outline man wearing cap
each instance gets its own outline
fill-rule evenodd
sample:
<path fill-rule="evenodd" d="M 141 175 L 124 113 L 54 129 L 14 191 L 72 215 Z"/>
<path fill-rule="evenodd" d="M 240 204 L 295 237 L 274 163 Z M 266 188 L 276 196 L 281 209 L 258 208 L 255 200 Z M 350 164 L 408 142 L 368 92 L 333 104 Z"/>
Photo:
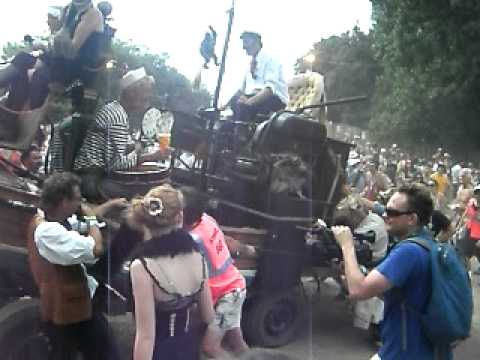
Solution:
<path fill-rule="evenodd" d="M 161 150 L 148 154 L 142 154 L 142 148 L 138 147 L 132 151 L 128 152 L 129 130 L 129 115 L 145 111 L 148 107 L 152 88 L 151 84 L 153 78 L 147 75 L 143 67 L 127 73 L 121 80 L 120 86 L 121 90 L 120 99 L 107 104 L 97 113 L 95 120 L 88 130 L 78 156 L 75 161 L 74 168 L 82 177 L 82 194 L 90 200 L 101 200 L 100 189 L 102 185 L 100 181 L 107 175 L 116 170 L 124 170 L 132 168 L 143 162 L 162 160 L 168 156 L 168 150 Z"/>
<path fill-rule="evenodd" d="M 280 110 L 286 107 L 288 100 L 288 87 L 284 77 L 283 68 L 281 64 L 264 52 L 261 37 L 259 33 L 248 31 L 244 31 L 241 36 L 243 43 L 243 48 L 251 59 L 250 65 L 245 75 L 242 86 L 238 92 L 233 96 L 229 103 L 234 113 L 235 120 L 240 121 L 251 121 L 257 113 L 266 114 Z"/>

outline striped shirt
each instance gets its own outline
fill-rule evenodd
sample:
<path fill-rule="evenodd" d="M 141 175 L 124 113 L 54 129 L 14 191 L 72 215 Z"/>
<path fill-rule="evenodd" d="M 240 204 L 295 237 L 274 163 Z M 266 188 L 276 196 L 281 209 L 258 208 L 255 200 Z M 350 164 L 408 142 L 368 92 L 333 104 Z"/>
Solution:
<path fill-rule="evenodd" d="M 113 101 L 102 108 L 96 115 L 94 124 L 88 130 L 83 144 L 76 159 L 74 169 L 79 170 L 93 168 L 102 168 L 108 173 L 115 170 L 125 170 L 136 166 L 138 157 L 135 151 L 127 153 L 127 148 L 129 136 L 129 128 L 128 115 L 118 101 Z"/>

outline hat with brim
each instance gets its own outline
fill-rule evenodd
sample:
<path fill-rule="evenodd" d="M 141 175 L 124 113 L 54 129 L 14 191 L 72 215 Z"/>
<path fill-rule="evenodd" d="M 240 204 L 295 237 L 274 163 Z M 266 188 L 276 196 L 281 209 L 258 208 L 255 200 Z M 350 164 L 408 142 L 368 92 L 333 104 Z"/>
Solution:
<path fill-rule="evenodd" d="M 61 18 L 63 8 L 60 6 L 49 6 L 47 11 L 48 15 L 54 18 L 59 19 Z"/>
<path fill-rule="evenodd" d="M 132 86 L 140 81 L 144 79 L 149 79 L 150 77 L 148 76 L 144 67 L 140 67 L 142 68 L 135 69 L 128 72 L 123 76 L 120 82 L 120 88 L 122 91 Z"/>
<path fill-rule="evenodd" d="M 261 35 L 259 33 L 251 31 L 245 31 L 241 34 L 240 39 L 242 39 L 242 40 L 246 38 L 254 38 L 260 41 L 261 39 Z"/>

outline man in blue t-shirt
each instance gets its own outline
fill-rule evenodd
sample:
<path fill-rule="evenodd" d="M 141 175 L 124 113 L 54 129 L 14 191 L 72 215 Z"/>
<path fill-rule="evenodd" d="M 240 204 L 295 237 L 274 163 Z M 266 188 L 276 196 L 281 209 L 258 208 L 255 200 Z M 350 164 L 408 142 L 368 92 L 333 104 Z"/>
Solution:
<path fill-rule="evenodd" d="M 383 344 L 379 352 L 374 358 L 384 360 L 426 360 L 433 359 L 433 350 L 432 346 L 423 333 L 417 312 L 421 312 L 425 309 L 431 290 L 431 276 L 429 254 L 427 250 L 414 243 L 402 243 L 402 241 L 414 237 L 433 239 L 426 227 L 430 220 L 433 208 L 433 202 L 428 192 L 418 186 L 403 186 L 390 199 L 385 210 L 385 219 L 389 233 L 400 242 L 379 265 L 365 277 L 360 270 L 355 253 L 353 238 L 349 228 L 341 226 L 332 228 L 344 256 L 346 278 L 350 297 L 354 299 L 366 299 L 383 294 L 385 302 L 384 322 L 381 333 Z"/>

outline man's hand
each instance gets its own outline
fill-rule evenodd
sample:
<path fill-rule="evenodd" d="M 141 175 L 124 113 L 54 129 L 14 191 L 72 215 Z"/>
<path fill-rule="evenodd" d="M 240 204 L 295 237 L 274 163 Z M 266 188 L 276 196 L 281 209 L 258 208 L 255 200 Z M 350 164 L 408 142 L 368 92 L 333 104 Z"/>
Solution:
<path fill-rule="evenodd" d="M 96 214 L 94 210 L 86 203 L 82 202 L 80 206 L 80 211 L 83 216 L 96 216 Z"/>
<path fill-rule="evenodd" d="M 354 245 L 353 236 L 349 227 L 345 226 L 332 226 L 332 231 L 335 237 L 337 242 L 342 249 L 345 248 L 354 247 Z"/>

